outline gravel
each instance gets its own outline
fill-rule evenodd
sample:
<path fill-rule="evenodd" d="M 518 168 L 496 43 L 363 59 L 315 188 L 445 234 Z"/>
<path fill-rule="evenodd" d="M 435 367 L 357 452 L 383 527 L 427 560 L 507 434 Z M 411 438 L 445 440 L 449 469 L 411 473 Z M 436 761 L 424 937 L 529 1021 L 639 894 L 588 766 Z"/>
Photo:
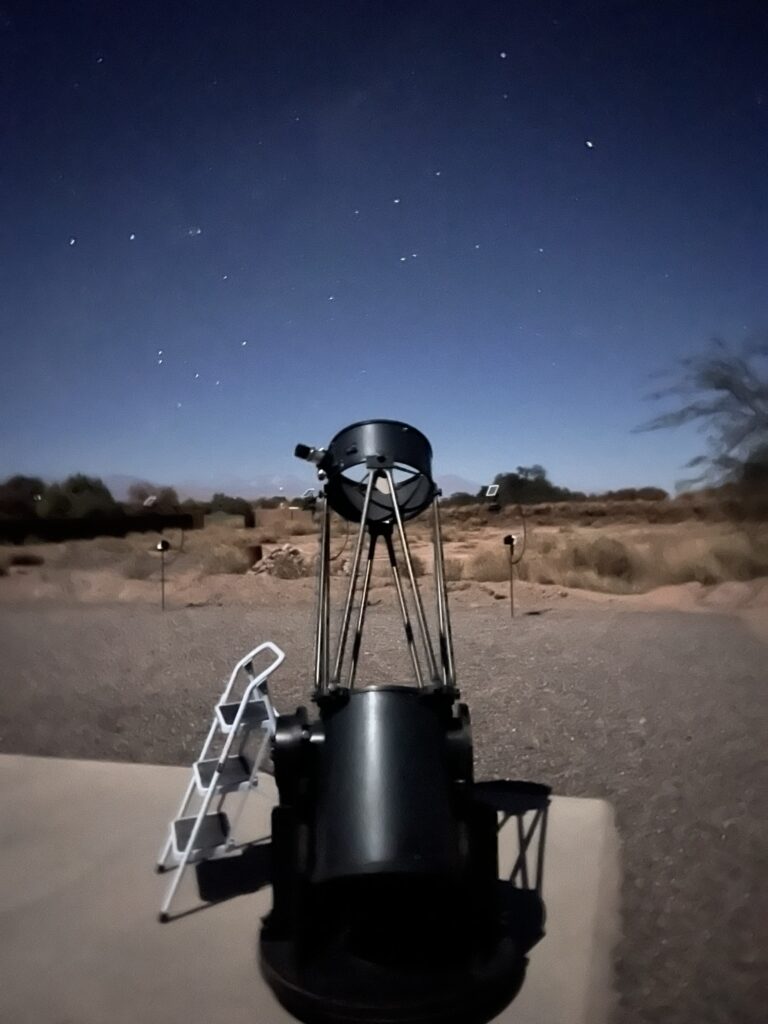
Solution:
<path fill-rule="evenodd" d="M 472 711 L 478 777 L 519 777 L 545 782 L 561 795 L 604 797 L 614 805 L 623 845 L 623 934 L 616 961 L 619 1002 L 615 1022 L 761 1024 L 765 1017 L 765 902 L 762 894 L 766 862 L 766 649 L 736 618 L 713 614 L 557 609 L 511 622 L 502 604 L 453 610 L 459 682 Z M 273 681 L 273 696 L 283 712 L 309 701 L 313 608 L 305 603 L 249 609 L 220 607 L 183 608 L 164 614 L 143 605 L 81 607 L 27 606 L 4 608 L 0 620 L 0 751 L 186 765 L 194 759 L 208 725 L 213 703 L 235 660 L 263 639 L 275 640 L 289 655 Z M 371 611 L 363 648 L 367 653 L 361 682 L 410 680 L 400 627 L 386 602 Z"/>

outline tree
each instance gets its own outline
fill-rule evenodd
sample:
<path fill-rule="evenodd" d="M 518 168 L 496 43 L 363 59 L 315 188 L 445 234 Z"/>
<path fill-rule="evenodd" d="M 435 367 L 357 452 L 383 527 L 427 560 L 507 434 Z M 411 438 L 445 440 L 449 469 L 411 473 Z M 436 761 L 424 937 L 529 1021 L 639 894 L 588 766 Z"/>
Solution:
<path fill-rule="evenodd" d="M 685 467 L 699 470 L 699 474 L 683 484 L 708 482 L 721 483 L 740 480 L 743 467 L 768 444 L 768 333 L 764 332 L 747 340 L 738 352 L 731 350 L 723 340 L 715 339 L 709 352 L 681 360 L 675 371 L 676 381 L 648 396 L 651 400 L 674 399 L 677 407 L 659 415 L 635 428 L 635 432 L 673 428 L 686 424 L 695 424 L 706 439 L 707 452 L 697 455 Z"/>
<path fill-rule="evenodd" d="M 63 506 L 65 498 L 69 501 L 69 514 L 74 518 L 102 516 L 119 514 L 121 510 L 111 493 L 101 479 L 96 477 L 90 477 L 84 474 L 74 474 L 65 479 L 60 485 L 61 502 Z"/>
<path fill-rule="evenodd" d="M 128 492 L 129 502 L 141 507 L 142 512 L 161 514 L 172 514 L 180 511 L 180 500 L 174 487 L 155 485 L 146 481 L 138 481 L 130 485 Z M 152 498 L 150 505 L 146 503 Z"/>
<path fill-rule="evenodd" d="M 244 518 L 244 525 L 252 528 L 255 524 L 255 515 L 251 503 L 241 497 L 234 497 L 221 493 L 215 493 L 211 499 L 210 508 L 211 512 L 216 512 L 221 511 L 231 515 L 242 515 Z"/>
<path fill-rule="evenodd" d="M 545 502 L 570 500 L 571 492 L 566 488 L 556 486 L 547 477 L 547 473 L 543 466 L 536 464 L 530 467 L 518 466 L 516 472 L 499 473 L 494 478 L 494 482 L 499 488 L 496 500 L 500 505 L 517 504 L 535 504 Z M 485 493 L 485 487 L 478 496 L 478 500 L 483 500 Z"/>
<path fill-rule="evenodd" d="M 39 505 L 46 491 L 46 484 L 39 478 L 29 477 L 19 474 L 9 478 L 0 485 L 0 515 L 15 518 L 26 518 L 38 516 L 39 511 Z"/>
<path fill-rule="evenodd" d="M 447 506 L 461 507 L 478 503 L 478 498 L 467 492 L 458 491 L 453 493 L 448 497 L 441 502 Z"/>

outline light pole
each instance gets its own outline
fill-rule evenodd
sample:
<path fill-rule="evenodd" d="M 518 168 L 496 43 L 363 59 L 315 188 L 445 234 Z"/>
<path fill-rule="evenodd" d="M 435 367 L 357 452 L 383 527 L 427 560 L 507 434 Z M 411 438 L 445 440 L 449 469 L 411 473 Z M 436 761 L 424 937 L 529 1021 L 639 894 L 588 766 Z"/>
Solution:
<path fill-rule="evenodd" d="M 510 602 L 511 612 L 511 617 L 514 618 L 514 569 L 515 561 L 514 557 L 515 545 L 515 539 L 514 535 L 506 535 L 503 540 L 508 549 L 509 569 Z"/>
<path fill-rule="evenodd" d="M 165 554 L 170 548 L 170 544 L 168 540 L 164 538 L 161 538 L 156 545 L 156 550 L 160 552 L 161 560 L 161 610 L 165 611 Z"/>

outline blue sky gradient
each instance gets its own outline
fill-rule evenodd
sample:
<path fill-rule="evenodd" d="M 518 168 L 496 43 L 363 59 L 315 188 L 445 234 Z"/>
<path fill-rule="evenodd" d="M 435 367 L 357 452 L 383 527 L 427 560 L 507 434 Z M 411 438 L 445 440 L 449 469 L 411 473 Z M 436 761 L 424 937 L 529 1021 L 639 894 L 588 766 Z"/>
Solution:
<path fill-rule="evenodd" d="M 321 445 L 349 421 L 382 416 L 410 421 L 431 437 L 438 471 L 482 481 L 519 464 L 542 463 L 556 482 L 586 491 L 652 483 L 671 488 L 703 441 L 692 431 L 634 435 L 631 428 L 660 410 L 644 401 L 652 373 L 704 348 L 714 334 L 735 342 L 768 323 L 768 91 L 766 10 L 761 4 L 603 2 L 355 3 L 139 3 L 127 5 L 95 3 L 4 5 L 0 30 L 3 72 L 0 256 L 0 472 L 130 474 L 162 482 L 205 482 L 302 473 L 291 453 L 297 440 Z"/>

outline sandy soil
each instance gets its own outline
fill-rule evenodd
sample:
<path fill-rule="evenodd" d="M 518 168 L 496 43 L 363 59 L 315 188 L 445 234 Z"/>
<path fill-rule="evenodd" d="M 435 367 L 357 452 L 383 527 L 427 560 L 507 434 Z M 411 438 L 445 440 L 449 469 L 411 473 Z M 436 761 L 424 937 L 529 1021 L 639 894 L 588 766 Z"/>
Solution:
<path fill-rule="evenodd" d="M 737 616 L 757 637 L 768 643 L 768 577 L 746 582 L 734 581 L 710 586 L 694 583 L 660 587 L 642 594 L 617 594 L 515 581 L 514 590 L 515 613 L 519 615 L 544 614 L 566 602 L 572 607 L 636 612 L 661 610 L 699 614 L 714 613 Z M 73 602 L 77 604 L 131 603 L 157 605 L 160 601 L 160 581 L 127 579 L 120 573 L 102 568 L 72 570 L 44 565 L 10 568 L 7 576 L 0 578 L 0 605 Z M 203 577 L 196 571 L 175 571 L 170 568 L 167 577 L 165 594 L 166 608 L 221 606 L 305 605 L 314 601 L 315 581 L 311 578 L 283 580 L 264 574 L 214 574 Z M 477 610 L 503 601 L 509 607 L 509 583 L 484 583 L 462 580 L 449 584 L 452 606 Z M 394 605 L 395 593 L 389 582 L 375 577 L 371 593 L 371 604 Z M 345 593 L 346 579 L 335 576 L 332 586 L 335 598 Z M 423 583 L 428 588 L 432 581 L 427 577 Z"/>

